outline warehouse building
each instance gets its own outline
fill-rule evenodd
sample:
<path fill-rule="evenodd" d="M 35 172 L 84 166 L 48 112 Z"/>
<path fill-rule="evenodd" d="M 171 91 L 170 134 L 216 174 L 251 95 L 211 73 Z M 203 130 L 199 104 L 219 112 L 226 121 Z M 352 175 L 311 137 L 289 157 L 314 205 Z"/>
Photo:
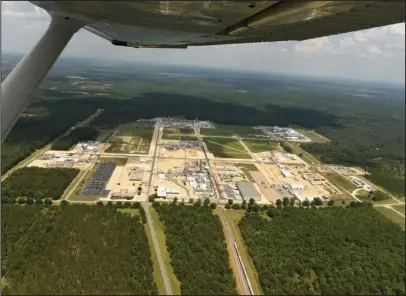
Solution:
<path fill-rule="evenodd" d="M 259 201 L 261 199 L 261 195 L 260 194 L 256 189 L 252 183 L 247 181 L 238 181 L 240 182 L 236 182 L 237 187 L 240 192 L 243 199 L 246 200 L 250 200 L 252 197 L 255 201 Z"/>

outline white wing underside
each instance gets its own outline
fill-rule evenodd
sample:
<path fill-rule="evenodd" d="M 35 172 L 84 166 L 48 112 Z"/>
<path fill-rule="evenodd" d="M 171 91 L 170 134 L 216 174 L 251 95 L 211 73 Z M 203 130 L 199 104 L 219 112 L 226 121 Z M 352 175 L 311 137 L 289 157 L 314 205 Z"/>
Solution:
<path fill-rule="evenodd" d="M 191 46 L 264 42 L 296 40 L 303 40 L 403 22 L 405 18 L 405 1 L 256 1 L 252 2 L 212 1 L 30 1 L 34 4 L 45 9 L 52 14 L 92 20 L 91 24 L 87 25 L 85 29 L 117 45 L 137 47 L 184 48 Z"/>

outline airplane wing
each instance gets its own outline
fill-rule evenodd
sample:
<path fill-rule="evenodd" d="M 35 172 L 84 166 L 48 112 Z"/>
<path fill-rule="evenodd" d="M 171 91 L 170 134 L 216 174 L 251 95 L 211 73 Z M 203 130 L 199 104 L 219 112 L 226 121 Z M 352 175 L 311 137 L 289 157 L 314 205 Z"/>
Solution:
<path fill-rule="evenodd" d="M 284 1 L 112 1 L 30 1 L 34 4 L 46 10 L 51 16 L 50 25 L 43 36 L 34 47 L 18 64 L 2 83 L 1 110 L 1 140 L 3 141 L 36 90 L 73 35 L 82 27 L 116 45 L 139 48 L 185 48 L 193 46 L 301 40 L 404 22 L 405 18 L 405 1 L 318 1 L 286 0 Z"/>
<path fill-rule="evenodd" d="M 154 1 L 30 1 L 34 4 L 45 9 L 50 13 L 92 20 L 92 24 L 86 25 L 85 29 L 117 45 L 122 46 L 156 48 L 183 48 L 193 46 L 299 40 L 303 40 L 403 22 L 405 18 L 405 1 L 290 1 Z"/>

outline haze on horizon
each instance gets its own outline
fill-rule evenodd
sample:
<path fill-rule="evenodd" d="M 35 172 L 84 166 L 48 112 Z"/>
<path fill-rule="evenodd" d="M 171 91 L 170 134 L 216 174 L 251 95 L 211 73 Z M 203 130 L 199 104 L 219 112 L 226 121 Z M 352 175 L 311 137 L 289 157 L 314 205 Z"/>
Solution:
<path fill-rule="evenodd" d="M 72 39 L 61 56 L 66 56 L 114 60 L 120 61 L 151 62 L 157 64 L 170 64 L 182 66 L 196 66 L 214 68 L 245 70 L 263 72 L 358 80 L 373 80 L 405 84 L 405 23 L 393 25 L 298 42 L 294 41 L 284 42 L 250 44 L 192 47 L 185 50 L 179 49 L 138 49 L 113 46 L 107 41 L 85 30 L 80 30 Z M 50 20 L 49 15 L 43 10 L 26 1 L 2 1 L 1 6 L 2 25 L 1 48 L 2 52 L 19 53 L 25 54 L 32 48 L 46 30 Z"/>

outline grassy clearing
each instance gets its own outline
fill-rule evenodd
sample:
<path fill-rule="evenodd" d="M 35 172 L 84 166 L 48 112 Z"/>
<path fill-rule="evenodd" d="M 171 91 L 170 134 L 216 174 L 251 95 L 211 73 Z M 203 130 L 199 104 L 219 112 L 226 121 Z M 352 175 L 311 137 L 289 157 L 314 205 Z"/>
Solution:
<path fill-rule="evenodd" d="M 173 269 L 170 263 L 171 262 L 170 255 L 166 247 L 166 238 L 163 226 L 159 219 L 158 213 L 151 207 L 149 208 L 151 215 L 152 221 L 156 234 L 156 236 L 162 252 L 162 257 L 164 262 L 174 295 L 181 295 L 180 284 L 174 273 Z"/>
<path fill-rule="evenodd" d="M 206 138 L 205 141 L 206 145 L 209 150 L 215 157 L 228 158 L 232 158 L 251 159 L 250 155 L 246 151 L 239 141 L 234 139 L 224 138 L 220 138 L 214 139 L 210 138 Z"/>
<path fill-rule="evenodd" d="M 76 186 L 79 185 L 78 183 L 82 177 L 86 174 L 86 172 L 85 170 L 81 170 L 75 178 L 69 185 L 65 190 L 61 198 L 61 199 L 65 199 L 70 191 Z"/>
<path fill-rule="evenodd" d="M 119 209 L 117 210 L 123 213 L 129 213 L 132 217 L 135 216 L 139 215 L 139 209 L 133 209 L 125 208 L 121 208 L 123 209 Z"/>
<path fill-rule="evenodd" d="M 375 204 L 380 204 L 387 203 L 391 201 L 393 201 L 389 195 L 381 191 L 375 191 L 376 200 L 373 199 L 373 196 L 369 196 L 369 192 L 365 190 L 361 190 L 357 192 L 356 197 L 362 200 L 363 201 L 367 201 L 371 202 Z"/>
<path fill-rule="evenodd" d="M 144 124 L 134 123 L 130 123 L 126 124 L 123 124 L 118 127 L 118 132 L 114 135 L 119 136 L 127 136 L 140 137 L 146 140 L 151 140 L 153 135 L 154 127 L 148 126 L 142 125 Z"/>
<path fill-rule="evenodd" d="M 159 296 L 160 295 L 166 295 L 166 292 L 163 279 L 161 274 L 159 265 L 156 253 L 151 236 L 150 230 L 148 224 L 144 224 L 144 229 L 147 236 L 150 251 L 153 264 L 153 277 L 154 281 L 157 286 Z"/>
<path fill-rule="evenodd" d="M 263 293 L 259 281 L 258 274 L 255 268 L 251 258 L 249 255 L 246 247 L 240 233 L 238 224 L 241 219 L 244 215 L 246 211 L 234 210 L 226 211 L 225 210 L 224 214 L 230 227 L 233 234 L 234 239 L 236 243 L 249 279 L 255 295 L 262 295 Z M 216 211 L 221 211 L 221 209 L 217 207 Z"/>
<path fill-rule="evenodd" d="M 189 141 L 196 141 L 198 140 L 195 134 L 193 129 L 183 128 L 179 129 L 175 128 L 164 128 L 163 130 L 162 139 L 170 140 Z"/>
<path fill-rule="evenodd" d="M 398 211 L 405 215 L 405 205 L 395 205 L 391 207 Z"/>
<path fill-rule="evenodd" d="M 179 131 L 180 134 L 194 134 L 194 129 L 190 128 L 180 128 Z"/>
<path fill-rule="evenodd" d="M 329 180 L 332 183 L 349 191 L 350 192 L 351 192 L 358 188 L 350 181 L 346 178 L 336 173 L 326 173 L 322 175 Z"/>
<path fill-rule="evenodd" d="M 67 199 L 69 201 L 76 201 L 83 202 L 81 201 L 88 202 L 97 201 L 99 197 L 95 196 L 86 196 L 78 195 L 77 193 L 81 191 L 87 184 L 99 166 L 99 164 L 95 163 L 97 164 L 94 164 L 90 171 L 84 172 L 86 175 L 78 185 L 75 190 Z M 80 175 L 81 173 L 77 174 Z"/>
<path fill-rule="evenodd" d="M 261 130 L 257 129 L 255 129 L 251 126 L 228 125 L 223 125 L 217 124 L 216 123 L 215 128 L 200 129 L 200 133 L 203 135 L 216 136 L 232 136 L 237 135 L 241 136 L 256 135 L 265 135 Z"/>
<path fill-rule="evenodd" d="M 373 208 L 390 220 L 397 224 L 404 230 L 405 230 L 405 218 L 404 218 L 400 215 L 391 209 L 385 207 L 379 206 L 381 207 L 375 207 Z"/>
<path fill-rule="evenodd" d="M 312 142 L 317 143 L 324 143 L 329 142 L 331 141 L 327 138 L 319 134 L 314 130 L 300 129 L 296 129 L 296 131 L 302 134 L 312 140 Z"/>
<path fill-rule="evenodd" d="M 76 194 L 72 194 L 69 198 L 68 201 L 86 202 L 93 202 L 98 201 L 98 197 L 94 196 L 84 196 Z"/>
<path fill-rule="evenodd" d="M 243 142 L 245 143 L 252 153 L 257 153 L 267 151 L 282 151 L 283 149 L 279 146 L 279 142 L 273 142 L 266 140 L 248 140 L 244 139 Z"/>
<path fill-rule="evenodd" d="M 99 158 L 100 162 L 112 162 L 117 164 L 118 165 L 125 165 L 127 162 L 128 158 L 112 157 L 101 157 Z"/>

